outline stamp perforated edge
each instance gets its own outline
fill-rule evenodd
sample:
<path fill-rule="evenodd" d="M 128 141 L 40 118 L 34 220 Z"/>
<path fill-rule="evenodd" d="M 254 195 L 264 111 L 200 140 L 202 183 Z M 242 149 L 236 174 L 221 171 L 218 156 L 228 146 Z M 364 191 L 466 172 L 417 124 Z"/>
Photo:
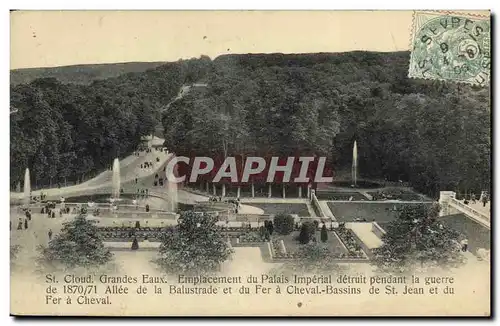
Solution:
<path fill-rule="evenodd" d="M 484 15 L 476 14 L 469 12 L 461 12 L 449 10 L 414 10 L 412 14 L 412 22 L 411 31 L 409 39 L 409 47 L 410 55 L 408 65 L 408 72 L 407 77 L 411 79 L 418 80 L 439 81 L 448 82 L 452 82 L 458 84 L 464 84 L 466 85 L 481 86 L 476 83 L 469 81 L 457 80 L 441 78 L 433 78 L 416 76 L 412 76 L 410 70 L 412 61 L 413 51 L 413 45 L 415 34 L 415 23 L 416 15 L 419 13 L 454 15 L 465 17 L 477 18 L 482 19 L 491 19 L 491 10 L 488 9 L 490 15 Z M 483 87 L 489 87 L 491 82 L 490 80 L 487 85 L 483 85 Z"/>

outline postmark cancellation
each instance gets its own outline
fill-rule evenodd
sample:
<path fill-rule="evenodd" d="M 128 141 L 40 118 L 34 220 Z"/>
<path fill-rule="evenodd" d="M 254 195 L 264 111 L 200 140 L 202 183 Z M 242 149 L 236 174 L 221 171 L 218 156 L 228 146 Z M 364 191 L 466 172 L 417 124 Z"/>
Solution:
<path fill-rule="evenodd" d="M 438 11 L 416 11 L 414 13 L 410 47 L 411 53 L 408 77 L 413 78 L 452 81 L 482 86 L 489 85 L 491 69 L 490 16 Z"/>

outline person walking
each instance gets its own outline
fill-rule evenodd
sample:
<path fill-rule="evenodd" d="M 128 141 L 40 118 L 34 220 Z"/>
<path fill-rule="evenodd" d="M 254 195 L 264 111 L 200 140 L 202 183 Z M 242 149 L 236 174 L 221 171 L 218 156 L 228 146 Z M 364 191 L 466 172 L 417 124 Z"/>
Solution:
<path fill-rule="evenodd" d="M 21 230 L 23 229 L 23 225 L 22 220 L 23 219 L 19 218 L 17 230 Z"/>
<path fill-rule="evenodd" d="M 465 252 L 468 250 L 468 241 L 465 237 L 461 242 L 460 244 L 461 244 L 462 251 Z"/>
<path fill-rule="evenodd" d="M 28 229 L 28 219 L 25 219 L 24 224 L 24 228 L 27 229 Z"/>
<path fill-rule="evenodd" d="M 482 197 L 483 208 L 484 207 L 485 207 L 488 201 L 488 198 L 486 194 L 485 193 Z"/>
<path fill-rule="evenodd" d="M 52 234 L 53 234 L 51 229 L 50 228 L 48 232 L 49 242 L 52 238 Z"/>

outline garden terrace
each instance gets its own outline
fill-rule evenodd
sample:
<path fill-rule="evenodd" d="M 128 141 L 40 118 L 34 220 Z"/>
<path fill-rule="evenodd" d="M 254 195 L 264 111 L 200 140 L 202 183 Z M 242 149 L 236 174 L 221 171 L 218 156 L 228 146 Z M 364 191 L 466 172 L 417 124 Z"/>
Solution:
<path fill-rule="evenodd" d="M 387 222 L 391 221 L 397 218 L 399 209 L 407 205 L 425 205 L 430 206 L 433 204 L 429 202 L 423 203 L 402 203 L 394 202 L 390 203 L 386 202 L 377 202 L 371 201 L 366 203 L 358 202 L 328 202 L 328 206 L 334 215 L 337 221 L 342 222 L 348 222 L 365 219 L 366 221 Z"/>
<path fill-rule="evenodd" d="M 372 200 L 392 200 L 413 201 L 420 201 L 424 200 L 423 196 L 407 190 L 403 189 L 394 188 L 385 189 L 376 191 L 366 192 L 372 196 Z"/>
<path fill-rule="evenodd" d="M 365 196 L 358 192 L 347 192 L 325 191 L 317 191 L 315 196 L 319 199 L 318 200 L 347 201 L 352 197 L 352 200 L 357 201 L 369 200 L 365 197 Z"/>
<path fill-rule="evenodd" d="M 298 240 L 299 235 L 300 231 L 296 230 L 291 233 L 287 235 L 273 235 L 272 243 L 279 243 L 280 240 L 283 240 L 286 250 L 286 252 L 292 254 L 298 252 L 301 246 L 304 246 Z M 320 241 L 320 235 L 319 228 L 314 237 L 316 238 L 316 242 L 325 245 L 329 250 L 333 254 L 347 254 L 347 252 L 337 236 L 334 231 L 328 230 L 328 240 L 324 243 Z"/>

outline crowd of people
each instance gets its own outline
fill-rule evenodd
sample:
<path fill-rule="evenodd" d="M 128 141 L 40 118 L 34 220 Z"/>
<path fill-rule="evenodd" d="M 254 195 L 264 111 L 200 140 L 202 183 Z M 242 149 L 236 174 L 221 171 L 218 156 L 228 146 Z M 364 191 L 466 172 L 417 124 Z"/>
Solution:
<path fill-rule="evenodd" d="M 479 202 L 483 204 L 483 206 L 484 208 L 489 201 L 490 201 L 490 197 L 488 193 L 484 191 L 483 191 L 480 196 L 479 198 Z M 475 193 L 471 193 L 469 196 L 465 196 L 463 200 L 464 204 L 466 204 L 466 205 L 470 203 L 474 204 L 477 202 Z"/>
<path fill-rule="evenodd" d="M 233 199 L 229 198 L 230 199 L 224 199 L 220 196 L 211 196 L 208 201 L 211 202 L 222 202 L 232 204 L 232 208 L 231 209 L 232 213 L 238 214 L 238 213 L 241 208 L 240 198 Z"/>

